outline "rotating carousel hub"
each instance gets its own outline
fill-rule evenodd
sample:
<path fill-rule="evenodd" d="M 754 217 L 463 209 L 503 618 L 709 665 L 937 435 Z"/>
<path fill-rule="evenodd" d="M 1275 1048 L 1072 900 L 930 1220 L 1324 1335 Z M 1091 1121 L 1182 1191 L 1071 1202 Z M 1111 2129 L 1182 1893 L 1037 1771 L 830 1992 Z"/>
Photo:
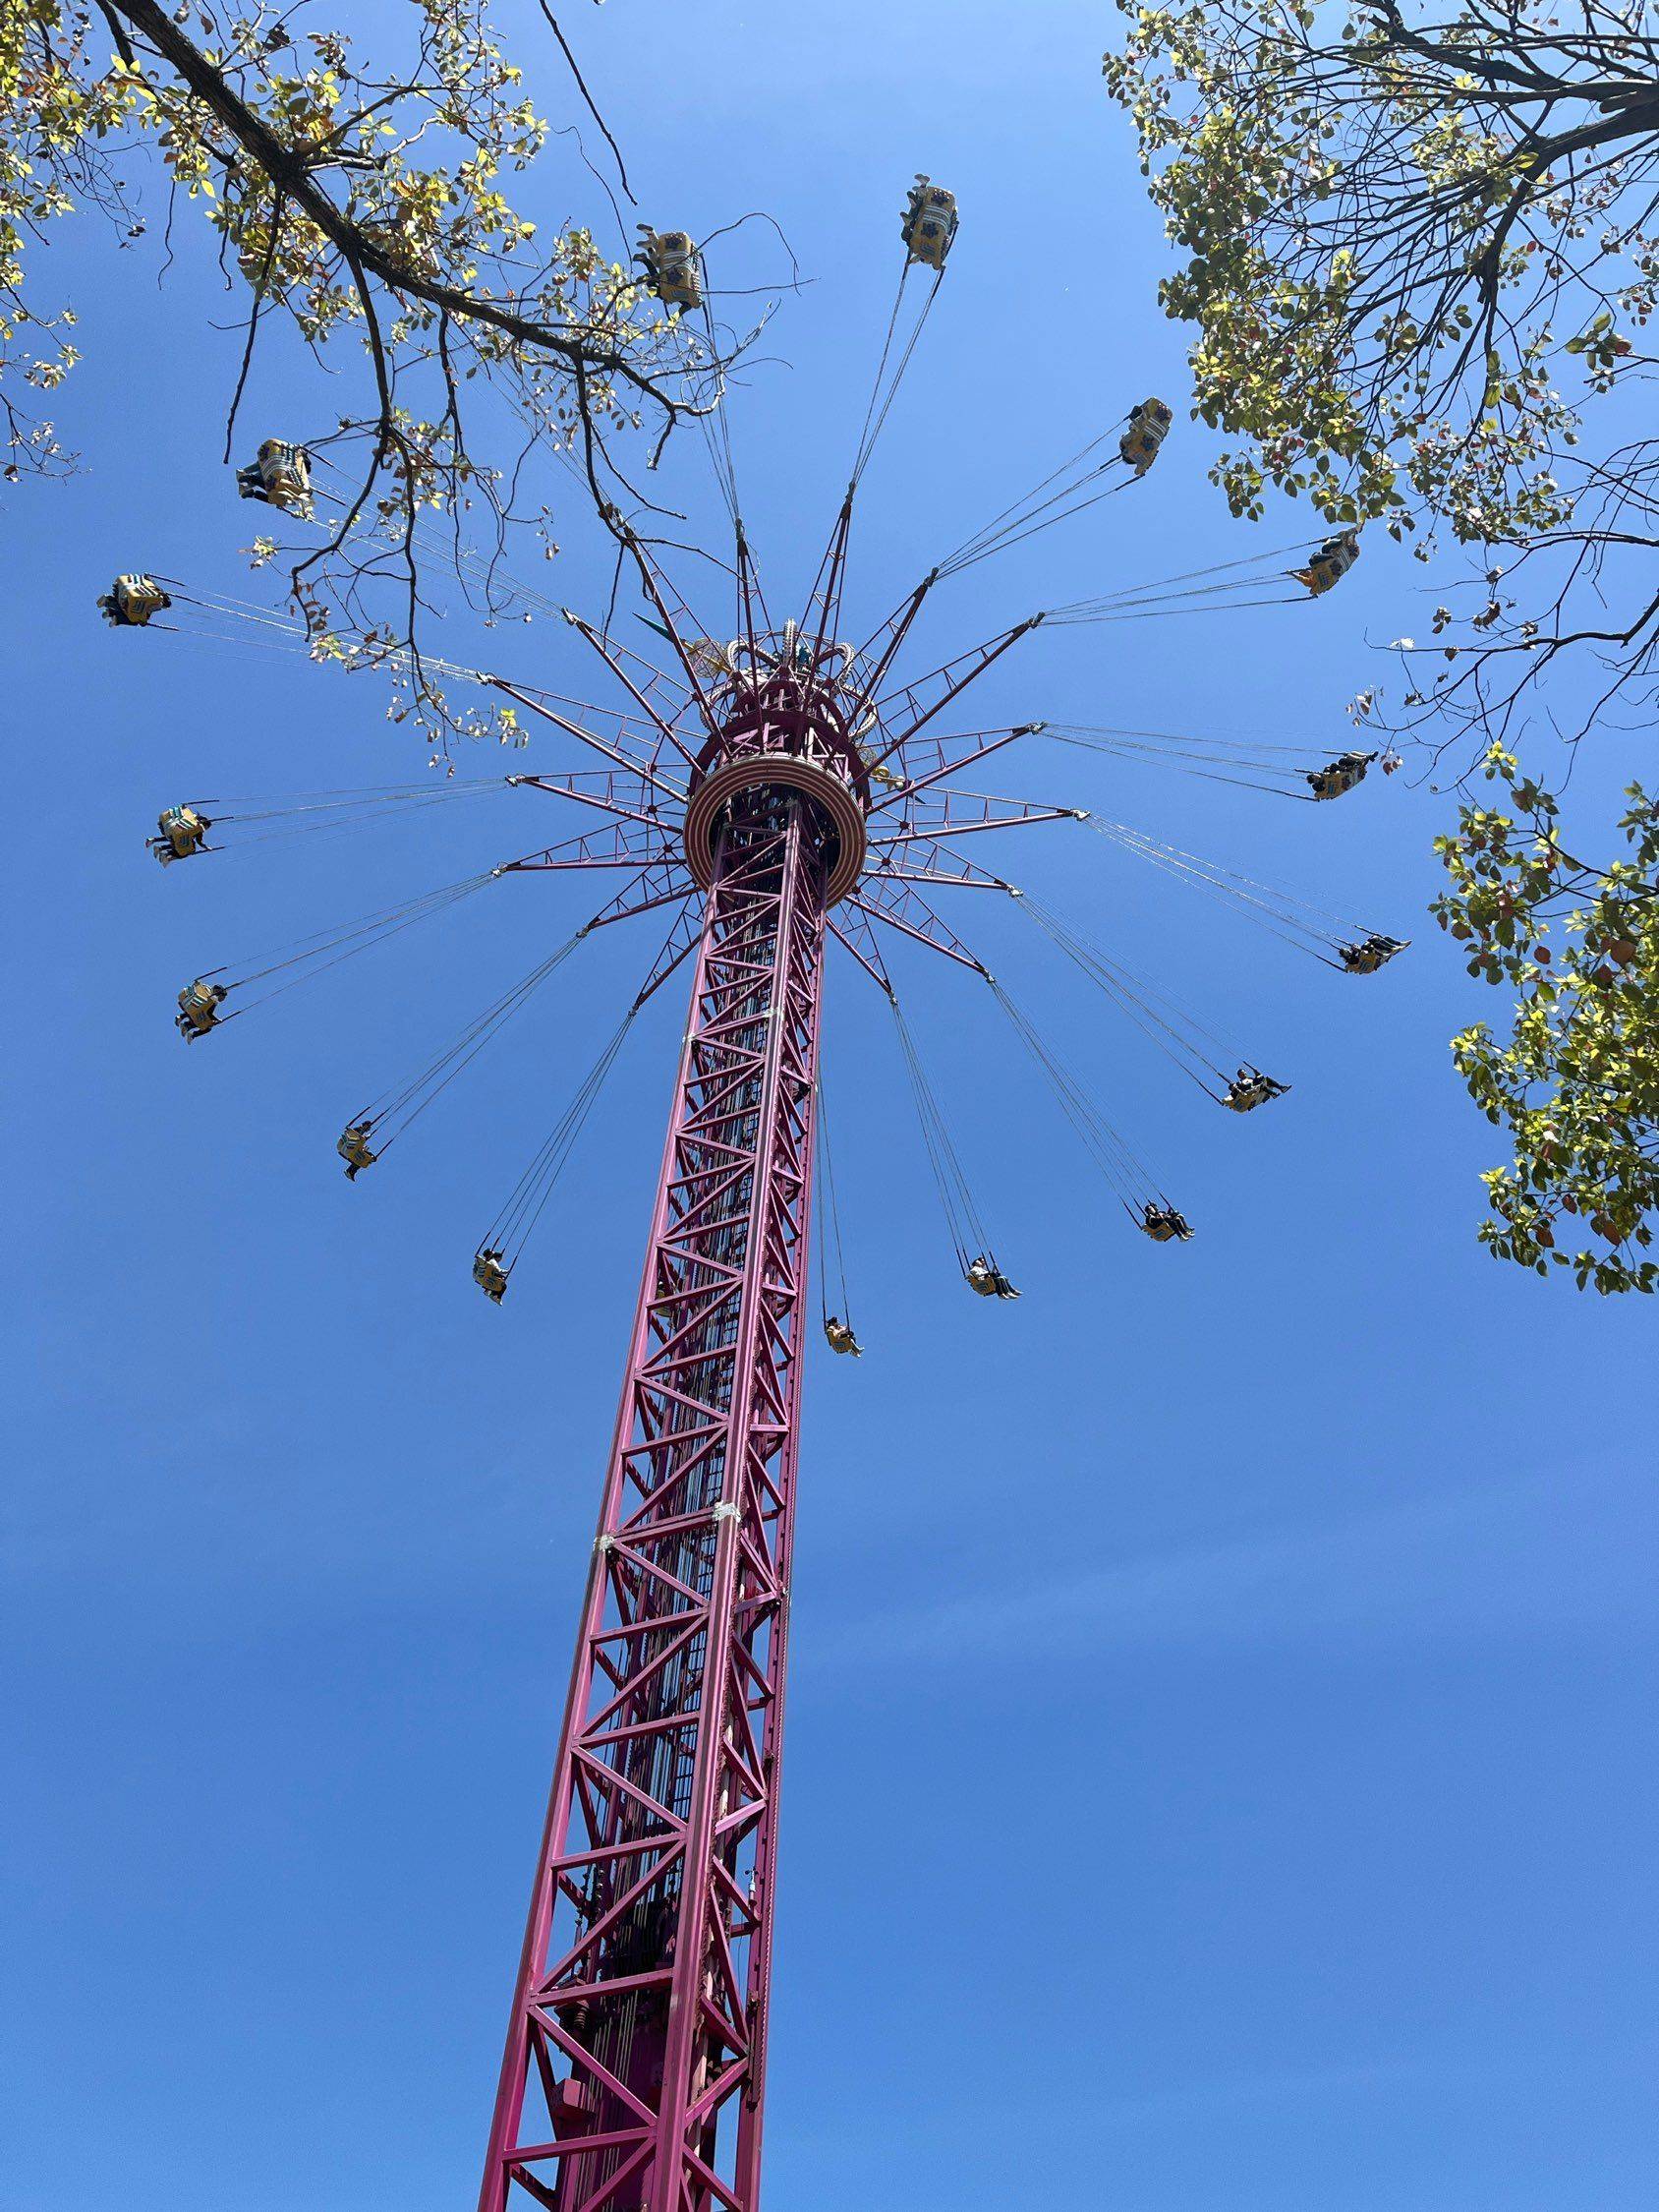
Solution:
<path fill-rule="evenodd" d="M 847 645 L 818 641 L 791 623 L 752 644 L 745 638 L 723 646 L 703 641 L 698 652 L 720 733 L 707 742 L 698 758 L 687 809 L 684 838 L 687 864 L 703 890 L 713 883 L 717 832 L 741 805 L 767 794 L 798 794 L 807 799 L 817 819 L 827 873 L 826 902 L 831 906 L 852 892 L 864 868 L 871 765 L 861 740 L 878 726 L 864 702 L 863 671 Z"/>

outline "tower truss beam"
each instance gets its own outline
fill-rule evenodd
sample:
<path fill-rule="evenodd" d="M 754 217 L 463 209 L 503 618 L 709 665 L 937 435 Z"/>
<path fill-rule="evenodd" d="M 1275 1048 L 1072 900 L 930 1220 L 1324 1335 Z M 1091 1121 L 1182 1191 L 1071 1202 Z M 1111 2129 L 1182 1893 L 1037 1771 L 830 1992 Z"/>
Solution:
<path fill-rule="evenodd" d="M 726 820 L 705 902 L 686 1035 L 491 2132 L 479 2212 L 539 2204 L 553 2212 L 757 2212 L 777 1813 L 825 918 L 821 821 L 808 800 L 780 790 L 751 794 Z"/>

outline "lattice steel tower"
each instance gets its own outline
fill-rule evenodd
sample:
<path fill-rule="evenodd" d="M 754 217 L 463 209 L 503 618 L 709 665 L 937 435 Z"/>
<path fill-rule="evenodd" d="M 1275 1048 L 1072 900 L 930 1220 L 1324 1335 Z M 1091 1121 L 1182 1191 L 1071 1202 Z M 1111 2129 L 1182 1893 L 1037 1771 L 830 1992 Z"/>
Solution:
<path fill-rule="evenodd" d="M 773 1906 L 821 1002 L 827 916 L 863 873 L 871 765 L 853 730 L 870 674 L 836 644 L 790 631 L 724 652 L 710 734 L 690 775 L 682 855 L 703 894 L 691 1003 L 495 2112 L 480 2207 L 500 2212 L 516 2183 L 548 2207 L 677 2212 L 757 2204 Z"/>

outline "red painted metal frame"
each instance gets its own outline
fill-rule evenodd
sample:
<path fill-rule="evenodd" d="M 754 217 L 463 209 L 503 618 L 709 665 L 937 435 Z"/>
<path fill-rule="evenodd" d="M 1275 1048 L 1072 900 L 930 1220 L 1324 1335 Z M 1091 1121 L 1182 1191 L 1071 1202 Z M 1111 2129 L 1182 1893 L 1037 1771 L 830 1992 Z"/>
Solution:
<path fill-rule="evenodd" d="M 706 902 L 692 999 L 630 1355 L 481 2192 L 481 2212 L 536 2203 L 556 2212 L 755 2212 L 758 2201 L 790 1567 L 804 1345 L 816 1074 L 826 916 L 819 817 L 804 799 L 762 791 L 727 818 Z"/>
<path fill-rule="evenodd" d="M 987 975 L 915 886 L 1007 888 L 941 842 L 952 833 L 1054 818 L 1060 810 L 928 789 L 1038 726 L 930 739 L 910 758 L 918 734 L 1043 618 L 1035 616 L 876 702 L 932 577 L 888 624 L 876 666 L 831 645 L 852 513 L 848 496 L 803 623 L 756 635 L 748 547 L 737 539 L 743 638 L 711 649 L 642 541 L 616 522 L 684 676 L 672 679 L 573 613 L 567 618 L 622 684 L 639 716 L 611 713 L 495 678 L 499 688 L 611 764 L 538 783 L 610 813 L 612 826 L 522 857 L 515 869 L 630 869 L 630 879 L 588 929 L 678 903 L 681 912 L 635 1004 L 643 1004 L 696 948 L 694 993 L 479 2201 L 481 2212 L 758 2212 L 790 1563 L 799 1427 L 823 959 L 831 934 L 890 998 L 877 926 Z M 867 845 L 867 817 L 891 807 L 878 848 Z"/>

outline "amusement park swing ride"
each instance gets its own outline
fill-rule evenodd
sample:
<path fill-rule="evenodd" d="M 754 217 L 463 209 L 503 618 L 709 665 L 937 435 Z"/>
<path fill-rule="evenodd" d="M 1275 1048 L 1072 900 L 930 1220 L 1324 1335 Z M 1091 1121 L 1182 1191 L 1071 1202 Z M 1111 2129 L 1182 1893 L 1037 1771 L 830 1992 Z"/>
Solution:
<path fill-rule="evenodd" d="M 478 1247 L 473 1276 L 499 1305 L 638 1012 L 683 967 L 691 979 L 687 1019 L 479 2199 L 480 2212 L 754 2212 L 759 2201 L 791 1564 L 815 1188 L 828 1171 L 819 1030 L 827 961 L 841 956 L 889 1006 L 958 1261 L 970 1290 L 995 1301 L 1018 1296 L 985 1228 L 886 961 L 900 942 L 979 977 L 1030 1051 L 1134 1227 L 1168 1245 L 1193 1235 L 1185 1217 L 1039 1029 L 939 910 L 963 888 L 1004 896 L 1224 1108 L 1242 1115 L 1272 1103 L 1287 1086 L 1219 1047 L 1199 1024 L 1062 916 L 960 848 L 988 834 L 1072 820 L 1350 975 L 1374 973 L 1403 943 L 1103 816 L 962 788 L 963 774 L 1034 735 L 1318 803 L 1351 792 L 1377 757 L 1076 725 L 961 728 L 953 710 L 983 674 L 1039 629 L 1325 593 L 1353 565 L 1354 533 L 1036 612 L 926 672 L 904 674 L 904 655 L 934 589 L 1001 550 L 1145 479 L 1171 428 L 1171 409 L 1149 398 L 944 559 L 860 643 L 843 620 L 850 533 L 858 489 L 944 273 L 958 218 L 953 196 L 921 177 L 903 209 L 904 267 L 845 497 L 801 611 L 774 619 L 742 524 L 722 405 L 713 410 L 710 448 L 734 530 L 732 636 L 700 629 L 652 546 L 612 508 L 604 516 L 637 576 L 662 655 L 652 661 L 574 611 L 557 609 L 617 688 L 619 704 L 591 706 L 524 680 L 438 663 L 446 674 L 489 688 L 586 757 L 568 770 L 272 799 L 169 805 L 150 847 L 169 866 L 257 838 L 352 824 L 508 788 L 599 817 L 592 828 L 261 958 L 204 972 L 180 993 L 177 1027 L 194 1044 L 271 997 L 521 872 L 607 874 L 621 887 L 414 1077 L 353 1112 L 338 1142 L 349 1179 L 369 1171 L 587 938 L 653 914 L 667 930 L 621 1020 Z M 99 604 L 116 627 L 255 624 L 261 641 L 306 653 L 306 625 L 145 574 L 129 574 Z M 238 480 L 242 494 L 308 518 L 323 492 L 307 449 L 269 438 Z M 646 232 L 645 280 L 671 320 L 707 312 L 703 256 L 686 234 Z M 836 1354 L 857 1355 L 831 1190 L 823 1205 L 822 1326 Z"/>

